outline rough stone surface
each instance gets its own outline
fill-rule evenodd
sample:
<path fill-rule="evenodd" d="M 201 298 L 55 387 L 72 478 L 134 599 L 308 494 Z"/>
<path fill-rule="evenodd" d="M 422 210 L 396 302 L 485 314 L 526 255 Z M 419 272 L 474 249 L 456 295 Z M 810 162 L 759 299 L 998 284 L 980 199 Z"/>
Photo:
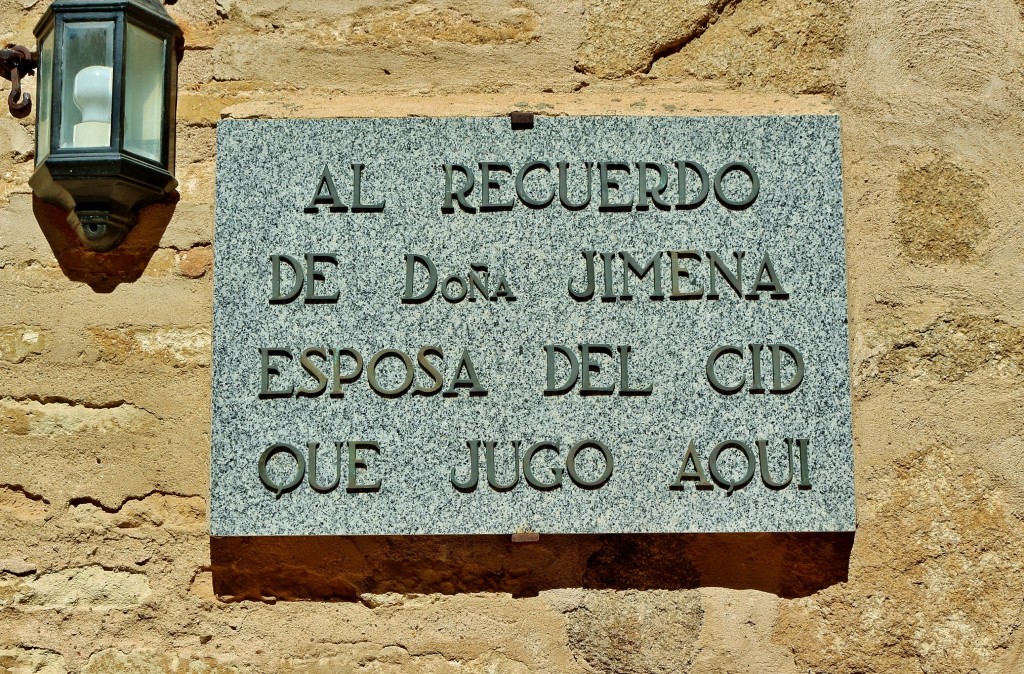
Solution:
<path fill-rule="evenodd" d="M 40 575 L 24 582 L 15 598 L 15 603 L 28 608 L 77 608 L 103 610 L 137 606 L 150 594 L 149 579 L 145 573 L 108 570 L 96 565 Z"/>
<path fill-rule="evenodd" d="M 905 170 L 899 177 L 901 211 L 898 223 L 898 230 L 902 244 L 913 259 L 927 262 L 966 261 L 975 255 L 975 247 L 988 231 L 988 224 L 982 207 L 985 186 L 981 179 L 946 160 L 938 160 L 918 168 Z"/>
<path fill-rule="evenodd" d="M 657 57 L 692 40 L 706 31 L 735 0 L 685 0 L 675 3 L 670 11 L 652 11 L 650 6 L 628 0 L 596 0 L 584 4 L 585 33 L 576 68 L 580 72 L 604 78 L 617 77 L 648 71 Z"/>
<path fill-rule="evenodd" d="M 696 643 L 701 633 L 703 613 L 698 593 L 585 591 L 580 593 L 578 604 L 565 609 L 569 647 L 577 661 L 595 671 L 610 674 L 669 674 L 686 670 L 692 663 Z"/>
<path fill-rule="evenodd" d="M 854 674 L 873 666 L 888 672 L 963 672 L 994 671 L 999 658 L 1009 649 L 1021 616 L 1021 598 L 1024 593 L 1024 530 L 1001 503 L 999 491 L 986 489 L 977 475 L 948 447 L 939 446 L 920 450 L 877 477 L 880 488 L 866 498 L 865 509 L 874 517 L 858 533 L 867 550 L 851 562 L 851 584 L 839 585 L 784 607 L 776 636 L 782 643 L 800 642 L 804 647 L 797 649 L 797 662 L 812 670 Z M 851 634 L 820 629 L 805 630 L 808 620 L 821 624 L 824 616 L 861 625 L 864 633 Z"/>
<path fill-rule="evenodd" d="M 252 672 L 460 672 L 580 674 L 597 671 L 570 650 L 568 625 L 582 589 L 630 595 L 632 604 L 596 607 L 597 631 L 618 619 L 615 611 L 644 616 L 648 643 L 691 672 L 1014 674 L 1024 671 L 1020 554 L 1024 512 L 1024 413 L 1018 337 L 1024 327 L 1021 147 L 1024 142 L 1024 5 L 1018 0 L 744 0 L 726 5 L 695 38 L 693 16 L 711 15 L 691 0 L 627 4 L 632 27 L 605 30 L 590 21 L 607 2 L 385 1 L 181 0 L 167 8 L 187 31 L 178 122 L 177 174 L 181 198 L 164 230 L 144 230 L 156 251 L 139 261 L 115 253 L 108 262 L 55 250 L 40 228 L 30 195 L 33 119 L 0 118 L 0 399 L 87 416 L 118 400 L 156 415 L 141 426 L 84 424 L 62 435 L 0 433 L 0 602 L 37 576 L 88 567 L 145 574 L 152 594 L 140 604 L 102 611 L 7 604 L 0 612 L 0 672 L 61 674 L 129 660 L 180 673 L 203 663 Z M 210 539 L 201 521 L 209 496 L 210 371 L 201 344 L 189 352 L 171 344 L 211 330 L 213 274 L 190 260 L 213 242 L 215 122 L 226 117 L 497 116 L 519 108 L 549 115 L 839 114 L 842 122 L 858 532 L 845 540 L 801 536 L 549 537 L 514 547 L 507 537 L 486 540 Z M 0 0 L 0 43 L 32 44 L 31 29 L 48 4 L 45 0 Z M 662 609 L 690 605 L 697 594 L 703 617 L 697 642 L 658 630 L 694 616 Z M 174 334 L 166 350 L 144 351 L 134 335 Z M 377 44 L 355 43 L 355 24 L 372 27 Z M 616 662 L 643 671 L 643 652 Z M 41 337 L 22 357 L 24 329 Z"/>
<path fill-rule="evenodd" d="M 125 652 L 117 649 L 107 649 L 93 654 L 82 670 L 82 674 L 242 674 L 248 670 L 229 663 L 219 661 L 215 658 L 198 658 L 182 657 L 175 653 L 165 653 L 149 650 L 138 650 Z"/>
<path fill-rule="evenodd" d="M 40 520 L 45 518 L 49 503 L 44 497 L 27 491 L 19 485 L 0 485 L 0 508 L 12 516 L 24 520 Z"/>
<path fill-rule="evenodd" d="M 40 355 L 45 347 L 46 338 L 39 329 L 32 327 L 19 326 L 0 328 L 0 359 L 13 363 L 20 363 L 31 357 Z"/>
<path fill-rule="evenodd" d="M 837 94 L 845 78 L 838 64 L 845 47 L 845 32 L 851 4 L 844 0 L 797 0 L 783 3 L 766 0 L 744 0 L 725 4 L 721 12 L 704 31 L 664 52 L 650 68 L 651 76 L 687 78 L 696 87 L 716 89 L 722 87 L 753 88 L 797 94 Z M 649 14 L 649 21 L 657 15 Z"/>
<path fill-rule="evenodd" d="M 0 650 L 0 673 L 5 674 L 67 674 L 64 658 L 58 653 L 43 649 L 15 648 Z"/>

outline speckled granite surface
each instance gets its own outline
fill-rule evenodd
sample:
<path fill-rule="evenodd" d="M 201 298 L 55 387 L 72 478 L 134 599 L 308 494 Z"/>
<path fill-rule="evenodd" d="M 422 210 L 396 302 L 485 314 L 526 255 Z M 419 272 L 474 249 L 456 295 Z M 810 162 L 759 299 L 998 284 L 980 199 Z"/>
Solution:
<path fill-rule="evenodd" d="M 211 533 L 215 535 L 664 532 L 852 530 L 855 526 L 839 123 L 831 116 L 671 118 L 537 118 L 534 129 L 512 131 L 507 118 L 225 121 L 219 125 L 217 159 Z M 583 198 L 583 161 L 634 161 L 632 172 L 614 171 L 623 188 L 612 198 L 637 200 L 637 161 L 661 162 L 670 166 L 666 199 L 675 197 L 675 160 L 696 160 L 714 177 L 723 165 L 739 160 L 755 168 L 761 194 L 748 209 L 727 209 L 712 195 L 696 209 L 600 211 L 596 169 L 591 206 L 572 212 L 557 203 L 536 210 L 517 202 L 510 211 L 443 212 L 445 162 L 474 166 L 478 185 L 468 199 L 479 204 L 479 161 L 505 161 L 517 169 L 528 160 L 568 161 L 571 198 Z M 597 292 L 591 301 L 577 302 L 566 292 L 569 280 L 582 287 L 585 251 L 628 252 L 643 266 L 659 251 L 715 251 L 733 268 L 733 251 L 743 251 L 744 293 L 751 291 L 762 256 L 768 252 L 789 299 L 740 299 L 719 275 L 719 299 L 651 300 L 652 279 L 630 279 L 633 300 L 604 302 L 602 261 L 597 258 Z M 445 357 L 428 356 L 450 386 L 462 351 L 468 350 L 485 394 L 378 396 L 366 376 L 342 385 L 343 396 L 313 396 L 261 399 L 261 348 L 289 348 L 295 359 L 271 358 L 282 374 L 270 377 L 271 387 L 317 387 L 298 361 L 303 348 L 356 349 L 368 367 L 373 353 L 401 349 L 415 364 L 420 348 L 439 346 Z M 601 488 L 584 489 L 564 474 L 561 487 L 538 491 L 521 476 L 515 488 L 501 492 L 488 485 L 481 445 L 479 483 L 473 491 L 453 488 L 450 471 L 461 481 L 470 473 L 467 440 L 496 441 L 497 478 L 512 481 L 512 441 L 520 442 L 519 457 L 534 443 L 551 440 L 560 450 L 536 452 L 536 480 L 548 482 L 573 445 L 588 438 L 603 442 L 614 458 L 613 474 Z M 708 383 L 704 364 L 716 346 L 753 344 L 792 344 L 807 362 L 803 383 L 790 394 L 719 394 Z M 654 387 L 647 396 L 544 394 L 547 344 L 577 346 L 582 343 L 630 345 L 629 384 Z M 343 447 L 340 486 L 317 492 L 305 481 L 278 497 L 262 481 L 257 467 L 262 452 L 275 443 L 290 443 L 306 458 L 308 442 L 320 442 L 318 480 L 329 485 L 336 475 L 334 442 L 354 439 L 379 443 L 379 454 L 363 447 L 359 484 L 382 480 L 378 491 L 348 491 L 348 447 Z M 492 292 L 501 273 L 517 299 L 450 303 L 437 294 L 423 303 L 402 303 L 408 253 L 430 256 L 441 277 L 468 274 L 473 263 L 488 266 Z M 271 254 L 334 253 L 340 264 L 318 264 L 327 277 L 316 290 L 340 293 L 337 303 L 271 303 Z M 722 449 L 712 489 L 696 489 L 692 479 L 671 490 L 691 440 L 706 472 L 714 446 L 732 439 L 751 448 L 753 479 L 730 493 L 725 484 L 742 478 L 748 466 L 740 449 Z M 341 202 L 351 204 L 353 162 L 364 163 L 363 202 L 387 201 L 379 212 L 305 212 L 328 164 Z M 763 481 L 756 440 L 766 440 L 769 478 L 786 478 L 785 438 L 807 438 L 809 488 L 801 488 L 799 455 L 790 485 L 772 490 Z M 596 449 L 586 448 L 577 461 L 579 481 L 595 480 L 605 466 Z M 269 481 L 283 484 L 296 474 L 294 459 L 278 453 L 266 468 Z M 594 385 L 619 384 L 618 357 L 598 356 Z M 389 356 L 378 363 L 381 388 L 394 388 L 402 379 L 401 360 Z M 538 196 L 556 185 L 556 174 L 535 170 L 526 179 L 528 193 Z M 704 255 L 680 286 L 708 286 L 710 264 Z M 737 199 L 750 185 L 741 172 L 731 171 L 724 183 L 725 194 Z M 717 369 L 729 384 L 743 376 L 738 357 L 726 356 Z M 495 200 L 512 198 L 514 177 L 499 171 Z M 664 294 L 671 292 L 668 254 L 661 260 Z M 430 387 L 428 372 L 416 366 L 413 386 Z M 621 293 L 622 261 L 615 257 L 613 292 Z M 762 353 L 762 377 L 771 385 L 771 353 Z M 310 357 L 331 378 L 331 360 Z M 793 372 L 783 355 L 783 381 Z"/>

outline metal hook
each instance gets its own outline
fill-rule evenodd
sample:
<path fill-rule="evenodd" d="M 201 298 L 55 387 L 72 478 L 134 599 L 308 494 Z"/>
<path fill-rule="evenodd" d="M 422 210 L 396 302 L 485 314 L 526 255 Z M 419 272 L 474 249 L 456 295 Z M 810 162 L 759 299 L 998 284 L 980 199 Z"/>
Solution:
<path fill-rule="evenodd" d="M 38 64 L 33 54 L 28 48 L 18 45 L 7 45 L 7 48 L 0 50 L 0 75 L 12 81 L 12 89 L 8 97 L 8 104 L 11 114 L 16 118 L 23 118 L 31 113 L 31 98 L 27 93 L 23 94 L 21 86 L 21 78 L 34 73 L 34 69 Z"/>
<path fill-rule="evenodd" d="M 22 99 L 22 94 L 20 82 L 20 76 L 17 70 L 13 70 L 11 74 L 12 84 L 12 89 L 8 97 L 8 104 L 11 114 L 16 118 L 22 118 L 31 113 L 31 98 L 29 94 L 25 93 Z"/>

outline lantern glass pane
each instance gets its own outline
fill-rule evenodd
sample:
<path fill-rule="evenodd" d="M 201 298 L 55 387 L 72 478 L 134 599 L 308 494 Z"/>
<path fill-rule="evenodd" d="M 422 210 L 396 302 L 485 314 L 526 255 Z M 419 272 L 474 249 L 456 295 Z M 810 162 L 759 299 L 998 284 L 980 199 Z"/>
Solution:
<path fill-rule="evenodd" d="M 164 97 L 166 41 L 132 24 L 127 24 L 124 144 L 124 150 L 160 162 L 165 122 Z"/>
<path fill-rule="evenodd" d="M 42 41 L 40 48 L 38 74 L 38 92 L 39 104 L 38 111 L 36 161 L 37 165 L 48 156 L 50 150 L 51 130 L 51 117 L 53 58 L 54 32 L 51 30 Z"/>
<path fill-rule="evenodd" d="M 62 48 L 63 85 L 61 95 L 60 148 L 108 147 L 111 143 L 111 120 L 113 81 L 113 47 L 114 25 L 113 21 L 77 22 L 65 24 Z"/>

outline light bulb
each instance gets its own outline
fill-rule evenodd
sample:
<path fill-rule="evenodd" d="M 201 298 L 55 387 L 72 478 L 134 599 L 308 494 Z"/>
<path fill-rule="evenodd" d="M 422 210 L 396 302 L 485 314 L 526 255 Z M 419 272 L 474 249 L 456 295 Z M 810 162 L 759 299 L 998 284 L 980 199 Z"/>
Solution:
<path fill-rule="evenodd" d="M 95 65 L 84 68 L 75 77 L 73 89 L 73 99 L 82 116 L 82 121 L 74 126 L 73 147 L 102 147 L 110 145 L 112 94 L 112 67 Z"/>

